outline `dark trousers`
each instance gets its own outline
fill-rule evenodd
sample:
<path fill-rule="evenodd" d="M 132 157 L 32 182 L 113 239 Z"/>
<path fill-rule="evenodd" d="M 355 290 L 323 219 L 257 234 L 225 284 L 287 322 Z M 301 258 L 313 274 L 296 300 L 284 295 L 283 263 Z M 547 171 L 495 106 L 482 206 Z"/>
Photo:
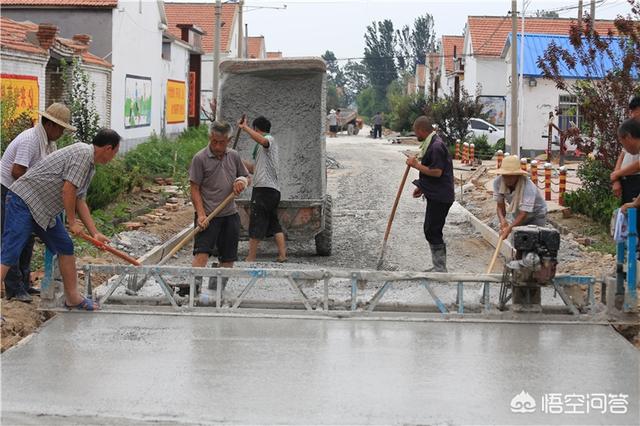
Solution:
<path fill-rule="evenodd" d="M 424 225 L 424 232 L 426 239 L 431 246 L 439 246 L 444 244 L 443 235 L 443 228 L 445 224 L 447 215 L 452 203 L 445 203 L 427 198 L 427 202 Z"/>
<path fill-rule="evenodd" d="M 622 187 L 622 204 L 632 202 L 634 198 L 640 194 L 640 175 L 629 175 L 621 178 L 620 182 Z M 637 230 L 640 230 L 640 213 L 637 216 Z"/>
<path fill-rule="evenodd" d="M 10 268 L 5 279 L 5 289 L 8 297 L 12 297 L 21 293 L 25 293 L 30 286 L 30 265 L 33 251 L 34 241 L 34 237 L 32 233 L 21 253 L 18 264 Z M 1 216 L 0 220 L 1 232 L 4 233 L 5 215 L 5 206 L 6 196 L 9 191 L 7 187 L 1 184 Z"/>
<path fill-rule="evenodd" d="M 374 124 L 374 133 L 373 137 L 375 138 L 382 137 L 382 125 L 380 125 L 376 124 L 375 126 Z"/>

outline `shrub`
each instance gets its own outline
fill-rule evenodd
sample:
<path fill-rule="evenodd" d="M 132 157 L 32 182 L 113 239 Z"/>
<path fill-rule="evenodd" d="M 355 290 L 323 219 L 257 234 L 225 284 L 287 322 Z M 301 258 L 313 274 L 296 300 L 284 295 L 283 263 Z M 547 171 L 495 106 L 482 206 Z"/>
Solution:
<path fill-rule="evenodd" d="M 98 165 L 87 194 L 87 203 L 92 210 L 105 207 L 112 202 L 118 199 L 121 194 L 128 192 L 131 188 L 131 180 L 125 169 L 124 161 L 120 158 L 117 158 L 104 165 Z"/>
<path fill-rule="evenodd" d="M 610 223 L 611 216 L 614 210 L 619 207 L 620 201 L 612 194 L 610 180 L 609 178 L 611 171 L 603 162 L 588 158 L 579 166 L 577 174 L 582 183 L 582 188 L 564 195 L 565 204 L 575 212 L 583 214 L 593 219 L 599 223 L 606 225 Z"/>

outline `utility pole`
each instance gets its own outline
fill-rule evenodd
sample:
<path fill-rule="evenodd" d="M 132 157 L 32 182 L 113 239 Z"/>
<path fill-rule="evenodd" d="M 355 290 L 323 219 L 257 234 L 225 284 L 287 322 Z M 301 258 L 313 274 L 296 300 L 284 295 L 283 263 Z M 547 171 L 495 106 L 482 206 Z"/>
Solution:
<path fill-rule="evenodd" d="M 214 34 L 215 42 L 213 56 L 213 73 L 212 96 L 212 100 L 216 106 L 217 104 L 217 100 L 219 81 L 219 74 L 220 52 L 221 46 L 220 42 L 221 10 L 222 6 L 221 4 L 221 0 L 216 0 L 215 9 L 215 29 Z"/>
<path fill-rule="evenodd" d="M 517 72 L 517 0 L 512 0 L 512 6 L 511 10 L 512 18 L 512 26 L 511 61 L 511 128 L 510 137 L 511 155 L 519 155 L 517 135 L 518 135 L 518 88 L 517 81 L 518 81 Z"/>
<path fill-rule="evenodd" d="M 244 56 L 243 52 L 244 50 L 243 19 L 243 14 L 244 0 L 239 0 L 238 19 L 238 51 L 237 58 L 243 58 Z"/>
<path fill-rule="evenodd" d="M 590 31 L 590 32 L 592 36 L 595 29 L 595 20 L 596 4 L 596 0 L 591 0 L 590 11 L 591 26 Z"/>
<path fill-rule="evenodd" d="M 583 0 L 579 0 L 578 5 L 578 28 L 582 29 L 582 24 L 583 6 Z"/>
<path fill-rule="evenodd" d="M 244 57 L 247 58 L 249 57 L 248 50 L 248 24 L 245 24 L 245 30 L 244 49 Z"/>

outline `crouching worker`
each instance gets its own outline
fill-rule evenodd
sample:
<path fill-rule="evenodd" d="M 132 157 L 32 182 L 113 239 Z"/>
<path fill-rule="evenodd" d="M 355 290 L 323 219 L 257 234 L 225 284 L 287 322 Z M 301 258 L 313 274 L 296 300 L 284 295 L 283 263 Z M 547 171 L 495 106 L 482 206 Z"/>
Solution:
<path fill-rule="evenodd" d="M 95 164 L 106 164 L 114 158 L 118 151 L 121 137 L 114 131 L 107 128 L 98 132 L 91 144 L 76 143 L 52 153 L 33 167 L 29 168 L 26 173 L 10 186 L 6 199 L 6 209 L 5 228 L 2 236 L 1 269 L 3 283 L 10 267 L 17 264 L 21 252 L 32 233 L 36 234 L 54 254 L 58 256 L 60 270 L 63 280 L 66 308 L 92 311 L 98 308 L 97 304 L 90 299 L 83 297 L 77 287 L 76 266 L 73 243 L 60 218 L 60 213 L 65 212 L 69 230 L 74 236 L 83 232 L 78 218 L 94 238 L 105 243 L 110 240 L 98 231 L 91 216 L 89 208 L 85 200 L 88 188 L 95 171 Z"/>
<path fill-rule="evenodd" d="M 232 192 L 237 196 L 249 185 L 249 174 L 238 153 L 228 147 L 232 131 L 231 127 L 227 122 L 216 121 L 210 126 L 209 145 L 197 153 L 192 160 L 189 171 L 191 197 L 195 211 L 195 225 L 202 230 L 195 235 L 192 266 L 197 267 L 205 267 L 208 260 L 217 246 L 219 267 L 232 268 L 237 258 L 238 245 L 240 233 L 240 219 L 234 199 L 230 202 L 209 222 L 207 218 Z M 209 289 L 216 289 L 212 281 Z M 222 285 L 224 290 L 224 278 Z"/>
<path fill-rule="evenodd" d="M 246 261 L 255 262 L 259 243 L 267 237 L 274 237 L 278 251 L 277 262 L 286 262 L 286 252 L 285 237 L 278 218 L 278 207 L 281 195 L 278 180 L 278 149 L 274 137 L 270 135 L 271 125 L 270 121 L 264 117 L 260 116 L 254 120 L 250 128 L 244 120 L 239 123 L 239 127 L 248 133 L 256 143 L 253 153 L 254 163 L 244 163 L 253 175 L 253 189 L 251 199 L 251 208 L 249 230 L 249 248 Z"/>
<path fill-rule="evenodd" d="M 493 183 L 494 198 L 497 203 L 497 214 L 500 225 L 500 235 L 502 239 L 507 239 L 513 228 L 517 226 L 533 225 L 546 226 L 547 207 L 546 203 L 535 184 L 529 179 L 527 171 L 520 169 L 520 159 L 515 155 L 505 157 L 500 168 L 493 172 L 498 175 Z M 511 224 L 506 218 L 512 219 Z"/>

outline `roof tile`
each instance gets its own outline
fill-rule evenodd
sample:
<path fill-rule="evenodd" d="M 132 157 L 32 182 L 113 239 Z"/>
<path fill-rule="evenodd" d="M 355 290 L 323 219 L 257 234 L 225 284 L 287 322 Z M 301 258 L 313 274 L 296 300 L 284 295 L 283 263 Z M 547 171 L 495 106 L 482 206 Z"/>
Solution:
<path fill-rule="evenodd" d="M 455 46 L 456 56 L 462 56 L 463 50 L 464 40 L 464 36 L 459 36 L 443 35 L 442 38 L 442 46 L 444 54 L 445 60 L 445 69 L 446 73 L 454 72 L 454 63 L 453 59 L 454 51 Z"/>
<path fill-rule="evenodd" d="M 179 39 L 181 38 L 181 29 L 176 26 L 179 24 L 192 24 L 196 25 L 205 31 L 202 40 L 202 47 L 205 53 L 212 53 L 214 48 L 215 22 L 215 4 L 209 3 L 165 3 L 165 10 L 168 22 L 169 29 L 170 33 Z M 221 20 L 222 24 L 221 31 L 221 49 L 225 52 L 232 50 L 230 45 L 232 25 L 237 11 L 238 4 L 222 4 Z"/>
<path fill-rule="evenodd" d="M 511 21 L 508 17 L 494 16 L 468 16 L 468 30 L 470 34 L 474 55 L 479 56 L 500 57 L 508 35 L 511 31 Z M 571 25 L 576 23 L 576 19 L 558 18 L 525 18 L 525 33 L 536 34 L 545 34 L 568 35 L 570 30 Z M 595 20 L 595 27 L 596 31 L 603 35 L 607 33 L 610 28 L 615 34 L 616 32 L 613 21 L 607 20 Z M 518 28 L 520 31 L 522 21 L 518 20 Z"/>
<path fill-rule="evenodd" d="M 2 7 L 12 6 L 41 7 L 53 6 L 58 7 L 80 7 L 103 8 L 116 8 L 119 0 L 2 0 Z"/>

